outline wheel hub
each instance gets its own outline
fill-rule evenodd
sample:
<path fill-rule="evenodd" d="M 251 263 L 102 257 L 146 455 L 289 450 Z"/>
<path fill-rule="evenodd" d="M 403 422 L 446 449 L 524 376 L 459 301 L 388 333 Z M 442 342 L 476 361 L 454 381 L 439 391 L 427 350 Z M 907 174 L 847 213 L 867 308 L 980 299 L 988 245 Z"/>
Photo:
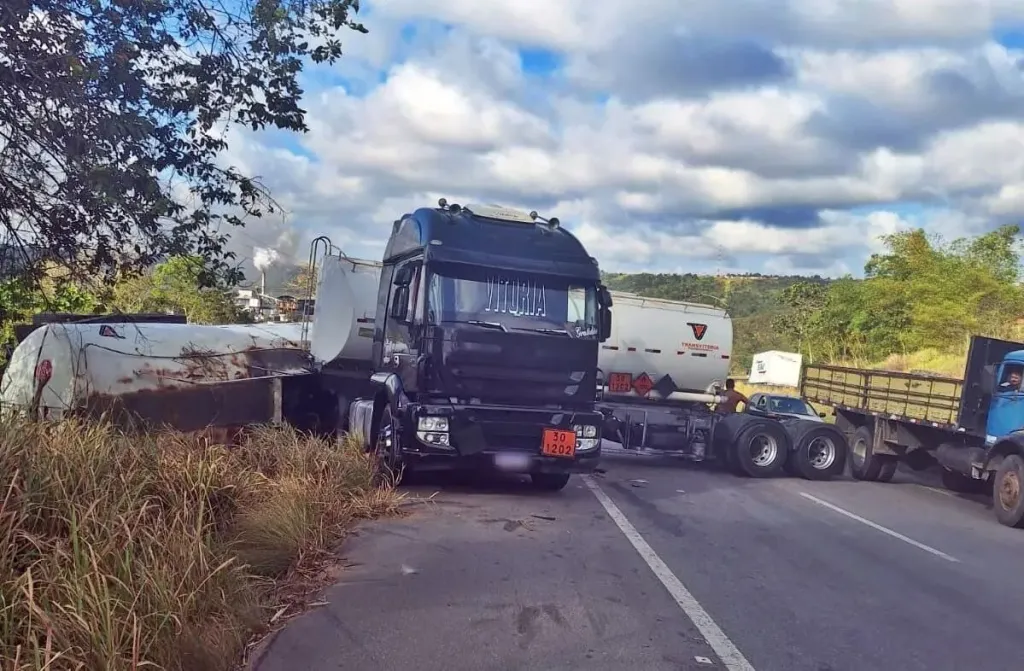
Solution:
<path fill-rule="evenodd" d="M 1018 473 L 1012 471 L 1005 474 L 1000 484 L 999 493 L 999 498 L 1001 506 L 1006 510 L 1012 510 L 1018 505 L 1021 494 L 1021 482 Z"/>
<path fill-rule="evenodd" d="M 774 438 L 766 435 L 758 435 L 751 439 L 750 444 L 750 449 L 753 463 L 759 467 L 764 467 L 769 465 L 777 459 L 778 451 L 778 445 Z"/>
<path fill-rule="evenodd" d="M 808 460 L 813 469 L 822 470 L 830 468 L 834 463 L 836 459 L 836 448 L 834 443 L 830 438 L 822 437 L 812 441 L 808 448 Z"/>

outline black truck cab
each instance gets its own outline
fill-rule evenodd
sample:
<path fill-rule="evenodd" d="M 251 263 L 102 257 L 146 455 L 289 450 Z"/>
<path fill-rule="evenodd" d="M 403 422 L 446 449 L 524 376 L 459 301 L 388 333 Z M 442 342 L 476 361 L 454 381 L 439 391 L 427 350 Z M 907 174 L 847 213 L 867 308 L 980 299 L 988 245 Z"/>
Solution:
<path fill-rule="evenodd" d="M 373 347 L 375 397 L 352 403 L 349 426 L 362 427 L 372 449 L 393 468 L 492 468 L 530 473 L 536 486 L 560 490 L 571 472 L 591 470 L 599 460 L 601 416 L 595 409 L 599 343 L 608 336 L 611 320 L 609 292 L 601 285 L 598 264 L 575 237 L 552 220 L 497 207 L 449 205 L 442 199 L 438 208 L 422 208 L 396 221 L 385 251 L 377 301 Z"/>

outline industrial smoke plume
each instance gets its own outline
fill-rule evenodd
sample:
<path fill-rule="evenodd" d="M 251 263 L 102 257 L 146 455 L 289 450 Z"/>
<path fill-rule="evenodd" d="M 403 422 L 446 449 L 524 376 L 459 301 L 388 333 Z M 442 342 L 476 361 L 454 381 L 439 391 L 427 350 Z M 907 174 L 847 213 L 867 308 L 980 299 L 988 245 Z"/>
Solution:
<path fill-rule="evenodd" d="M 279 261 L 280 257 L 279 253 L 274 249 L 259 247 L 254 247 L 253 264 L 257 270 L 262 273 L 275 263 Z"/>

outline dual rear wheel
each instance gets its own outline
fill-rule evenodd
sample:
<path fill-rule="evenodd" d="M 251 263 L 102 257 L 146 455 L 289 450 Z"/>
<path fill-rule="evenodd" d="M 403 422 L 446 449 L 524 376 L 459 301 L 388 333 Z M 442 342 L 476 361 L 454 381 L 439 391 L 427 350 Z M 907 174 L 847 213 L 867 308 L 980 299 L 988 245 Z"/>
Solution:
<path fill-rule="evenodd" d="M 874 439 L 872 428 L 865 426 L 861 426 L 856 431 L 851 445 L 849 458 L 851 475 L 858 480 L 880 482 L 890 482 L 894 476 L 898 465 L 897 457 L 893 455 L 876 453 L 873 448 Z"/>
<path fill-rule="evenodd" d="M 847 443 L 843 434 L 830 425 L 807 420 L 791 419 L 780 421 L 737 413 L 720 420 L 715 431 L 715 442 L 718 453 L 730 470 L 739 475 L 756 478 L 772 477 L 784 471 L 792 475 L 811 480 L 827 480 L 842 472 L 847 456 Z"/>

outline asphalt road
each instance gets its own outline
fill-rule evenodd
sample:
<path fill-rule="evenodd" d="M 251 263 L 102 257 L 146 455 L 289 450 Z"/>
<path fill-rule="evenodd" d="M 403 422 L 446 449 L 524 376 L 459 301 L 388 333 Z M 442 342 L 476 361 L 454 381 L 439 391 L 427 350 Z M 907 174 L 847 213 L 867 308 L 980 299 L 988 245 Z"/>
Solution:
<path fill-rule="evenodd" d="M 609 454 L 603 476 L 577 477 L 560 494 L 535 494 L 521 483 L 491 482 L 468 487 L 427 480 L 407 489 L 409 496 L 437 495 L 408 518 L 368 524 L 344 547 L 351 566 L 323 598 L 328 602 L 293 621 L 272 640 L 254 666 L 259 671 L 350 669 L 355 671 L 630 670 L 732 669 L 738 671 L 964 671 L 1016 671 L 1024 667 L 1024 533 L 997 525 L 985 504 L 909 482 L 879 484 L 844 481 L 813 483 L 797 479 L 749 480 L 664 458 Z"/>

